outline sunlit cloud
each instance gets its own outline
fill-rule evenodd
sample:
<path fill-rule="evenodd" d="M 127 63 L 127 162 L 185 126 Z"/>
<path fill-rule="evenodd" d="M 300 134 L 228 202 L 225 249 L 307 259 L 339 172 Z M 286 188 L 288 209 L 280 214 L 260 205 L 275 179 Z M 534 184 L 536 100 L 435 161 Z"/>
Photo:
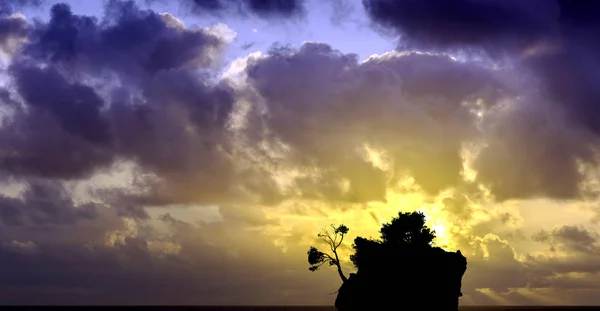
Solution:
<path fill-rule="evenodd" d="M 12 2 L 0 1 L 0 29 L 2 71 L 0 78 L 0 223 L 0 301 L 13 305 L 36 298 L 36 303 L 93 304 L 331 304 L 339 285 L 335 271 L 309 272 L 306 257 L 307 247 L 318 244 L 317 232 L 332 224 L 344 224 L 351 229 L 339 251 L 345 271 L 355 271 L 349 259 L 354 237 L 379 237 L 379 227 L 400 212 L 421 211 L 426 215 L 426 224 L 436 232 L 436 245 L 465 254 L 469 264 L 463 280 L 463 304 L 550 304 L 597 303 L 600 248 L 598 230 L 598 126 L 595 115 L 597 76 L 583 69 L 598 64 L 586 34 L 576 32 L 565 41 L 550 7 L 532 11 L 527 4 L 506 4 L 506 11 L 524 17 L 512 26 L 465 25 L 445 15 L 435 17 L 457 28 L 440 29 L 425 15 L 432 1 L 423 1 L 415 7 L 375 6 L 375 0 L 363 1 L 372 22 L 403 38 L 397 51 L 380 52 L 362 61 L 357 54 L 342 52 L 326 42 L 299 40 L 300 45 L 273 45 L 270 49 L 253 51 L 229 62 L 228 54 L 243 32 L 224 23 L 199 28 L 170 12 L 158 13 L 127 1 L 109 1 L 101 18 L 78 15 L 65 4 L 53 5 L 47 21 L 30 22 L 17 12 Z M 249 2 L 238 10 L 226 5 L 212 7 L 181 2 L 180 10 L 195 17 L 207 15 L 265 19 L 305 18 L 309 7 L 301 0 L 289 6 L 261 7 Z"/>

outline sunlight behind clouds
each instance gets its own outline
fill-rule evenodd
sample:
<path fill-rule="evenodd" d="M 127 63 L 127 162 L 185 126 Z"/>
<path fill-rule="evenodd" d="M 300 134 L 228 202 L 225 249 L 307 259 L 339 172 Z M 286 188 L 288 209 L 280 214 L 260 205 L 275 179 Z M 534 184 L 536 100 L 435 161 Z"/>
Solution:
<path fill-rule="evenodd" d="M 462 284 L 462 304 L 519 304 L 598 303 L 597 275 L 600 271 L 599 144 L 600 123 L 596 119 L 597 75 L 583 69 L 597 67 L 596 45 L 585 40 L 587 35 L 556 24 L 558 11 L 532 9 L 528 4 L 506 3 L 507 13 L 523 4 L 522 21 L 502 29 L 503 9 L 493 13 L 494 27 L 468 27 L 444 15 L 426 19 L 428 0 L 400 11 L 394 6 L 379 11 L 366 0 L 363 7 L 336 7 L 356 19 L 355 8 L 364 20 L 343 24 L 334 30 L 321 22 L 330 18 L 303 5 L 278 7 L 246 6 L 199 7 L 188 1 L 107 1 L 103 15 L 83 16 L 62 3 L 43 8 L 46 17 L 33 23 L 16 13 L 15 2 L 0 0 L 1 59 L 0 106 L 0 302 L 22 303 L 35 296 L 37 302 L 142 304 L 163 303 L 209 304 L 331 304 L 340 281 L 332 270 L 310 273 L 305 253 L 310 245 L 321 246 L 316 234 L 330 224 L 344 224 L 351 229 L 339 250 L 345 274 L 355 271 L 349 259 L 355 236 L 378 238 L 380 226 L 402 212 L 422 211 L 428 226 L 436 232 L 435 245 L 467 255 L 469 265 Z M 388 27 L 390 38 L 378 37 L 366 24 Z M 457 25 L 442 31 L 430 19 Z M 333 44 L 314 39 L 340 34 Z M 300 26 L 303 18 L 316 23 L 308 31 Z M 399 47 L 393 51 L 379 51 L 373 46 Z M 296 33 L 283 39 L 284 28 Z M 366 34 L 374 38 L 357 45 Z M 489 20 L 476 18 L 473 25 Z M 52 280 L 52 291 L 44 287 Z"/>

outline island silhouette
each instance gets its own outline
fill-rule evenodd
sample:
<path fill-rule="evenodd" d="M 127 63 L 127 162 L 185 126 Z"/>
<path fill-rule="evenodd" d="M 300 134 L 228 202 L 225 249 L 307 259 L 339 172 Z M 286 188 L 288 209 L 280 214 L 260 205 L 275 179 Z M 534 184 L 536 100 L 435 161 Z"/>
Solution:
<path fill-rule="evenodd" d="M 334 304 L 338 311 L 378 310 L 397 309 L 414 309 L 433 308 L 440 311 L 451 310 L 458 310 L 459 299 L 462 295 L 461 290 L 462 279 L 467 267 L 467 260 L 460 251 L 450 252 L 434 246 L 435 232 L 425 225 L 425 215 L 420 212 L 400 212 L 397 217 L 381 226 L 379 240 L 356 237 L 353 245 L 354 253 L 349 257 L 358 271 L 346 277 L 339 259 L 338 250 L 350 229 L 344 225 L 333 225 L 317 235 L 329 246 L 329 252 L 323 252 L 312 245 L 308 252 L 309 269 L 314 272 L 324 265 L 335 266 L 342 281 Z"/>

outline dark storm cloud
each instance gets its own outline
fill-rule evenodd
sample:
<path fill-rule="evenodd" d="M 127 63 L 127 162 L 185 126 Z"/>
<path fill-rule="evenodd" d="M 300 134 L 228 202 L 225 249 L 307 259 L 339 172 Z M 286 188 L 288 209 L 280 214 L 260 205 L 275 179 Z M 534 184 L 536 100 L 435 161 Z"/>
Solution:
<path fill-rule="evenodd" d="M 29 106 L 34 109 L 44 110 L 52 114 L 66 131 L 87 141 L 101 146 L 109 143 L 111 139 L 107 123 L 100 117 L 100 111 L 104 105 L 102 98 L 91 87 L 76 83 L 70 84 L 56 71 L 52 69 L 41 69 L 33 67 L 21 67 L 17 65 L 12 68 L 18 92 Z"/>
<path fill-rule="evenodd" d="M 434 193 L 459 183 L 462 166 L 460 151 L 462 141 L 472 139 L 476 134 L 473 116 L 461 102 L 478 97 L 493 98 L 499 96 L 495 89 L 501 85 L 486 68 L 455 61 L 446 56 L 410 53 L 405 55 L 389 55 L 377 57 L 360 64 L 354 54 L 343 54 L 324 44 L 306 43 L 299 49 L 274 49 L 267 57 L 251 62 L 247 69 L 248 81 L 263 100 L 267 113 L 260 115 L 261 106 L 257 104 L 250 127 L 253 133 L 265 132 L 273 135 L 291 148 L 289 160 L 298 165 L 317 168 L 323 174 L 319 180 L 309 176 L 299 180 L 299 186 L 306 196 L 354 200 L 359 202 L 383 199 L 388 183 L 400 179 L 408 173 L 427 192 Z M 364 143 L 387 152 L 395 168 L 396 175 L 392 176 L 365 160 Z M 346 194 L 338 184 L 344 179 L 350 183 Z M 259 136 L 250 139 L 263 139 Z"/>
<path fill-rule="evenodd" d="M 0 220 L 4 225 L 15 226 L 26 226 L 30 225 L 41 226 L 47 225 L 51 226 L 65 224 L 73 224 L 79 219 L 94 219 L 97 215 L 96 206 L 90 203 L 86 204 L 78 205 L 74 203 L 70 193 L 58 182 L 38 180 L 29 182 L 20 197 L 14 197 L 0 196 Z"/>
<path fill-rule="evenodd" d="M 31 61 L 47 61 L 62 68 L 75 70 L 82 74 L 99 75 L 108 71 L 116 74 L 127 83 L 131 79 L 136 80 L 147 78 L 158 71 L 210 65 L 214 51 L 218 51 L 224 43 L 220 38 L 203 30 L 190 30 L 169 24 L 171 16 L 156 13 L 150 10 L 142 10 L 132 1 L 111 0 L 107 2 L 104 20 L 99 21 L 94 17 L 74 15 L 67 4 L 57 4 L 52 7 L 50 21 L 46 24 L 37 23 L 32 35 L 33 42 L 25 48 L 25 53 L 32 58 Z M 76 63 L 78 68 L 72 68 Z"/>
<path fill-rule="evenodd" d="M 374 22 L 384 27 L 389 28 L 402 36 L 403 43 L 420 47 L 432 48 L 463 47 L 481 47 L 503 50 L 508 45 L 517 49 L 527 45 L 554 30 L 554 23 L 558 17 L 559 9 L 556 3 L 552 1 L 537 0 L 524 2 L 516 0 L 502 1 L 480 1 L 464 0 L 442 1 L 428 0 L 422 1 L 402 0 L 398 1 L 390 0 L 363 0 L 363 4 L 367 12 Z"/>
<path fill-rule="evenodd" d="M 214 204 L 251 196 L 264 203 L 276 203 L 284 198 L 274 180 L 263 167 L 252 164 L 254 155 L 262 153 L 260 139 L 275 148 L 273 136 L 293 148 L 283 159 L 275 160 L 268 152 L 262 155 L 276 167 L 296 166 L 316 168 L 321 175 L 298 178 L 296 185 L 305 197 L 361 202 L 384 199 L 387 186 L 411 175 L 425 191 L 433 194 L 460 183 L 462 166 L 460 151 L 463 142 L 477 136 L 473 114 L 461 103 L 479 98 L 494 99 L 501 95 L 502 85 L 488 68 L 456 61 L 446 56 L 418 54 L 383 56 L 359 64 L 355 55 L 341 53 L 324 44 L 307 43 L 298 50 L 273 49 L 267 57 L 256 61 L 247 68 L 248 82 L 263 100 L 268 114 L 260 116 L 261 104 L 250 97 L 253 119 L 247 133 L 234 133 L 229 128 L 236 96 L 244 97 L 249 91 L 234 88 L 228 81 L 213 82 L 219 78 L 209 70 L 219 58 L 225 42 L 211 31 L 186 29 L 170 15 L 140 9 L 133 1 L 108 1 L 103 20 L 74 14 L 66 4 L 52 6 L 49 23 L 35 23 L 29 41 L 10 68 L 16 91 L 26 108 L 18 111 L 0 133 L 3 143 L 2 168 L 13 175 L 50 177 L 67 179 L 84 178 L 119 159 L 132 160 L 157 177 L 145 198 L 122 198 L 131 207 L 121 210 L 129 215 L 145 215 L 136 205 L 157 205 L 198 202 Z M 366 161 L 365 141 L 370 147 L 386 150 L 396 170 L 394 176 Z M 246 136 L 244 146 L 252 151 L 248 155 L 235 146 L 240 136 Z M 49 130 L 37 130 L 41 121 Z"/>
<path fill-rule="evenodd" d="M 116 159 L 134 160 L 144 169 L 170 182 L 166 192 L 181 191 L 183 195 L 171 194 L 174 198 L 201 197 L 196 188 L 204 184 L 205 194 L 219 195 L 227 191 L 228 171 L 231 167 L 225 128 L 233 102 L 232 90 L 226 83 L 214 84 L 210 68 L 218 61 L 225 43 L 217 34 L 205 29 L 195 30 L 184 28 L 172 16 L 139 9 L 134 1 L 107 1 L 104 19 L 73 14 L 66 3 L 52 6 L 49 23 L 35 22 L 28 43 L 22 47 L 8 71 L 14 82 L 13 94 L 7 98 L 21 98 L 24 102 L 14 108 L 14 113 L 0 131 L 1 168 L 15 176 L 36 176 L 67 179 L 84 178 L 97 171 L 106 168 Z"/>
<path fill-rule="evenodd" d="M 242 16 L 253 15 L 263 18 L 288 18 L 300 15 L 305 12 L 306 0 L 178 0 L 181 6 L 186 10 L 195 14 L 202 14 L 200 15 L 213 14 L 234 13 Z M 156 2 L 162 0 L 146 0 L 146 2 Z"/>
<path fill-rule="evenodd" d="M 97 146 L 83 139 L 78 135 L 72 135 L 64 129 L 56 118 L 47 112 L 34 110 L 26 112 L 20 108 L 8 121 L 6 126 L 0 129 L 0 169 L 6 174 L 18 179 L 34 177 L 70 179 L 87 177 L 94 172 L 96 168 L 109 166 L 114 158 L 113 153 L 105 148 Z"/>
<path fill-rule="evenodd" d="M 532 75 L 530 89 L 522 88 L 521 93 L 537 92 L 536 99 L 520 100 L 512 115 L 505 115 L 493 131 L 497 133 L 504 132 L 500 137 L 490 137 L 489 144 L 475 164 L 481 173 L 479 179 L 490 187 L 499 200 L 537 196 L 547 196 L 559 198 L 573 198 L 579 195 L 578 186 L 581 179 L 576 162 L 597 163 L 591 156 L 590 146 L 597 138 L 590 139 L 589 132 L 597 136 L 600 132 L 597 103 L 600 99 L 599 86 L 600 46 L 592 35 L 600 26 L 600 11 L 596 2 L 574 1 L 476 1 L 467 0 L 445 1 L 408 1 L 364 0 L 363 4 L 374 24 L 400 35 L 402 46 L 428 50 L 479 51 L 519 69 L 524 76 Z M 510 147 L 504 147 L 508 140 Z M 506 170 L 509 165 L 515 169 Z"/>

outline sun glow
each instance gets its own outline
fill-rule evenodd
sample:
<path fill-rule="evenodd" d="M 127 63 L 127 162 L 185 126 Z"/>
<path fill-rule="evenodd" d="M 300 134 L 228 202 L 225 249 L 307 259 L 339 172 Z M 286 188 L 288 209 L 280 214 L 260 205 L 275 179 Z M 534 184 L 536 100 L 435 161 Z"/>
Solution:
<path fill-rule="evenodd" d="M 448 234 L 447 235 L 446 226 L 443 224 L 439 222 L 431 226 L 431 229 L 435 231 L 436 235 L 436 245 L 441 246 L 439 247 L 449 246 L 450 242 L 450 238 Z"/>
<path fill-rule="evenodd" d="M 332 224 L 336 225 L 343 224 L 349 227 L 350 231 L 339 251 L 340 257 L 349 264 L 348 258 L 353 252 L 351 245 L 357 236 L 376 239 L 380 236 L 379 231 L 383 223 L 389 222 L 401 212 L 421 211 L 426 217 L 426 225 L 436 233 L 434 245 L 450 251 L 455 251 L 464 247 L 456 236 L 470 230 L 471 221 L 477 221 L 477 219 L 466 220 L 456 223 L 457 215 L 447 208 L 446 199 L 454 197 L 454 190 L 448 189 L 433 197 L 422 190 L 408 173 L 404 178 L 389 178 L 384 201 L 349 202 L 321 199 L 296 197 L 287 199 L 279 204 L 264 210 L 266 218 L 278 221 L 264 227 L 263 234 L 273 238 L 274 244 L 283 249 L 290 249 L 290 238 L 303 247 L 319 244 L 316 234 Z M 393 164 L 386 150 L 369 144 L 364 144 L 357 150 L 368 163 L 394 176 Z M 299 177 L 306 176 L 321 177 L 319 170 L 310 171 L 302 170 L 292 171 L 286 170 L 277 180 L 280 185 L 295 189 Z M 348 188 L 350 181 L 342 179 L 337 182 L 342 189 Z M 467 161 L 469 157 L 464 147 L 463 161 Z"/>

